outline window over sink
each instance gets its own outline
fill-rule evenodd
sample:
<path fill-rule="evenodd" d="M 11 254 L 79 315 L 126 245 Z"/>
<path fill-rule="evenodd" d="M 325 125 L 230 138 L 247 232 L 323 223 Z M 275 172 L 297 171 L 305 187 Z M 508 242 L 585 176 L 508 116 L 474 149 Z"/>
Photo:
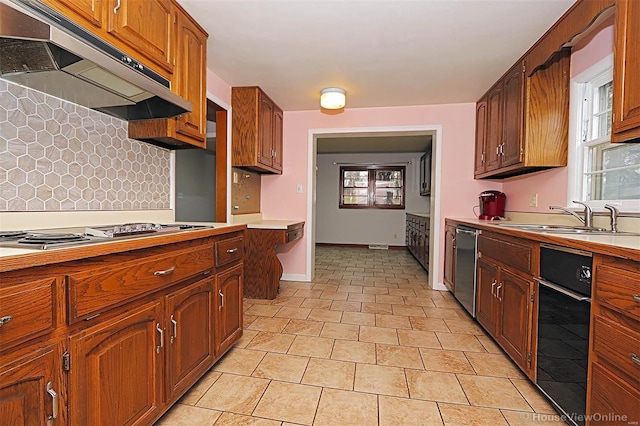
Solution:
<path fill-rule="evenodd" d="M 341 166 L 340 172 L 339 208 L 362 209 L 405 209 L 405 166 Z"/>

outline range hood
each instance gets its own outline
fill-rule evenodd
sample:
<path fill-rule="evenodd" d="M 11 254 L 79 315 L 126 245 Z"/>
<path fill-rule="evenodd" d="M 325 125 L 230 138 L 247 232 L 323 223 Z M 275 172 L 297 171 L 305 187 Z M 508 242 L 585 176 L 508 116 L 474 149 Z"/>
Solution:
<path fill-rule="evenodd" d="M 75 24 L 61 14 L 34 0 L 0 0 L 0 78 L 85 106 L 128 121 L 168 118 L 192 111 L 191 103 L 170 91 L 170 82 L 159 74 Z"/>

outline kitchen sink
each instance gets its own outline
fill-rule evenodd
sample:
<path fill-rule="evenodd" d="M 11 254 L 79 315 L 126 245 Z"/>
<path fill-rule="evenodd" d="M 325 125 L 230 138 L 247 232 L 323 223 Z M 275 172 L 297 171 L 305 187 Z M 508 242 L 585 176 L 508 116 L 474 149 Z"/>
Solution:
<path fill-rule="evenodd" d="M 524 230 L 558 234 L 573 234 L 596 235 L 605 235 L 636 236 L 640 235 L 636 233 L 620 231 L 621 232 L 615 232 L 602 228 L 597 228 L 581 226 L 557 225 L 535 224 L 523 224 L 501 223 L 496 224 L 501 227 Z"/>

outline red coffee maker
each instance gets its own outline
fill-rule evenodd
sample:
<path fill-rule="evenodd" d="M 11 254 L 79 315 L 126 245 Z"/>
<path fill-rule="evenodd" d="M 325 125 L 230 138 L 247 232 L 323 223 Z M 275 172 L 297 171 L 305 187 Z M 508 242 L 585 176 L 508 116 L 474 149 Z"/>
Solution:
<path fill-rule="evenodd" d="M 482 192 L 479 196 L 480 210 L 479 220 L 495 220 L 504 217 L 506 199 L 506 195 L 500 191 L 491 190 Z"/>

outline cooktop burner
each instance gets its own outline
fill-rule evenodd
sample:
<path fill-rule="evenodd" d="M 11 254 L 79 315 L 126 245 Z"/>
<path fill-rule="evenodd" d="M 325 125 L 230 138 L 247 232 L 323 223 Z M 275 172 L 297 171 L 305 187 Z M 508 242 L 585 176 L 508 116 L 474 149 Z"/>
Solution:
<path fill-rule="evenodd" d="M 22 231 L 0 231 L 0 241 L 14 240 L 15 239 L 21 238 L 29 234 L 26 233 L 28 232 Z"/>

